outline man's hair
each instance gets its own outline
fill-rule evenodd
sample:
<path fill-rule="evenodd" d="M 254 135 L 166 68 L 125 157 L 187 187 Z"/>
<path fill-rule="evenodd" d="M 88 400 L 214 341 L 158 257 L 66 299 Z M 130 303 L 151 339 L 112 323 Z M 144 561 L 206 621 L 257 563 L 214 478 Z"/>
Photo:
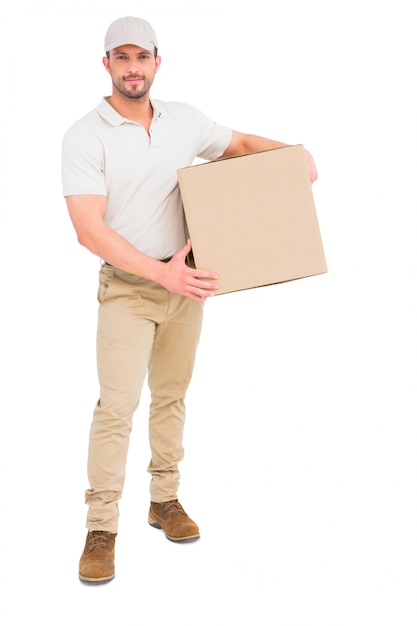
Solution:
<path fill-rule="evenodd" d="M 154 48 L 154 57 L 156 58 L 158 54 L 158 50 L 155 46 Z M 106 55 L 109 60 L 110 58 L 110 51 L 106 51 Z"/>

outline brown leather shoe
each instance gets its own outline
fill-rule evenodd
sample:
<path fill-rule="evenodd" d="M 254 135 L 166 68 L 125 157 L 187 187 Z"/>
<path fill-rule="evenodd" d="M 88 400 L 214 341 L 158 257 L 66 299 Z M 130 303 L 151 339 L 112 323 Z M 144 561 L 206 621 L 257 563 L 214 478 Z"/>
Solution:
<path fill-rule="evenodd" d="M 80 559 L 79 570 L 79 577 L 81 581 L 92 583 L 101 583 L 109 581 L 113 579 L 115 574 L 114 567 L 114 549 L 116 534 L 105 531 L 89 531 L 87 537 L 85 547 L 82 555 Z"/>
<path fill-rule="evenodd" d="M 179 542 L 188 542 L 197 540 L 200 536 L 198 526 L 186 513 L 178 500 L 174 500 L 167 502 L 159 503 L 151 502 L 148 519 L 149 523 L 152 527 L 162 529 L 165 533 L 167 538 L 172 541 Z"/>

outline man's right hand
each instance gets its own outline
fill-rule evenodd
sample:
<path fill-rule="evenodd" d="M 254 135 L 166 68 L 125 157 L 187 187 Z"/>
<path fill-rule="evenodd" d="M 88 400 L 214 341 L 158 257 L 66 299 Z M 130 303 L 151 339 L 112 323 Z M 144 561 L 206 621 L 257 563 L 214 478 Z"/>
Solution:
<path fill-rule="evenodd" d="M 186 265 L 186 258 L 191 250 L 191 242 L 189 239 L 187 243 L 177 254 L 175 254 L 169 262 L 160 264 L 158 282 L 168 290 L 173 293 L 185 296 L 193 300 L 200 302 L 204 302 L 207 298 L 215 295 L 220 286 L 215 282 L 217 279 L 217 275 L 213 273 L 192 268 Z"/>

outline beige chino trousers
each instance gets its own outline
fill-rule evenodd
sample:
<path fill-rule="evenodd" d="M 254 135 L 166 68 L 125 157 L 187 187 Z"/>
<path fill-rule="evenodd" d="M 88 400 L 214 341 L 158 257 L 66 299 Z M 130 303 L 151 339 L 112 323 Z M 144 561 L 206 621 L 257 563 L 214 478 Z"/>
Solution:
<path fill-rule="evenodd" d="M 87 528 L 91 530 L 106 530 L 117 533 L 118 517 L 118 502 L 122 494 L 133 414 L 138 406 L 143 383 L 147 372 L 151 398 L 149 422 L 149 437 L 151 456 L 148 470 L 151 475 L 150 490 L 150 501 L 161 502 L 176 499 L 179 482 L 178 465 L 184 454 L 182 442 L 185 417 L 184 399 L 192 374 L 202 323 L 203 304 L 171 293 L 157 283 L 122 271 L 104 264 L 100 270 L 98 295 L 99 305 L 97 336 L 97 357 L 100 397 L 95 409 L 90 432 L 88 460 L 88 476 L 90 487 L 86 492 L 86 503 L 88 507 Z"/>

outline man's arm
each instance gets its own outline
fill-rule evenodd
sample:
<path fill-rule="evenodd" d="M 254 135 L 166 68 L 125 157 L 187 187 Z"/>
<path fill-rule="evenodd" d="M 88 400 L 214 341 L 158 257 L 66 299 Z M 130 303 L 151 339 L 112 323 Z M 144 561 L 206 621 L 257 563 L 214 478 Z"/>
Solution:
<path fill-rule="evenodd" d="M 285 147 L 289 145 L 281 142 L 259 136 L 232 131 L 232 137 L 228 147 L 220 158 L 221 159 L 255 153 L 272 149 Z M 305 153 L 311 184 L 316 180 L 318 176 L 315 164 L 312 155 L 305 149 Z"/>
<path fill-rule="evenodd" d="M 212 273 L 202 271 L 188 267 L 185 262 L 186 257 L 192 248 L 190 242 L 167 263 L 163 263 L 148 256 L 138 250 L 125 239 L 105 224 L 104 220 L 107 207 L 107 200 L 105 196 L 97 195 L 76 195 L 66 197 L 69 214 L 77 235 L 78 241 L 91 252 L 112 265 L 127 272 L 141 276 L 157 282 L 173 293 L 183 295 L 197 301 L 205 301 L 206 297 L 214 296 L 219 287 L 216 283 L 206 281 L 217 281 L 217 276 Z"/>

